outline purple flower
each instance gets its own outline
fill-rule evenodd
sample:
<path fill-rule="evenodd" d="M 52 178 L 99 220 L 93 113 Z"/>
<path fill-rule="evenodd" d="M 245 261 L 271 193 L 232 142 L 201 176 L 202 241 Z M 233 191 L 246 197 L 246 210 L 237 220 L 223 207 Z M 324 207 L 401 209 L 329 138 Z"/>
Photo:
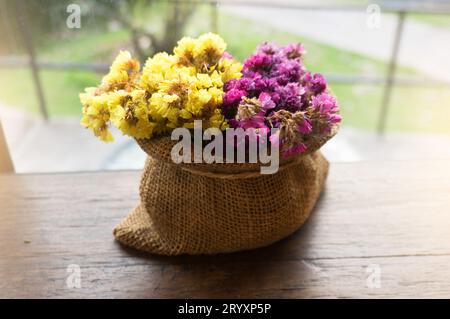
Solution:
<path fill-rule="evenodd" d="M 286 57 L 289 59 L 297 59 L 301 57 L 306 52 L 304 47 L 303 44 L 299 43 L 294 43 L 286 46 L 281 49 L 281 53 Z"/>
<path fill-rule="evenodd" d="M 308 134 L 312 132 L 312 126 L 311 122 L 308 118 L 304 118 L 304 120 L 299 124 L 298 125 L 298 131 L 302 134 Z"/>
<path fill-rule="evenodd" d="M 251 83 L 252 85 L 252 80 L 248 78 L 242 77 L 244 78 L 240 78 L 238 82 L 238 87 L 240 90 L 247 91 L 247 93 L 250 89 Z"/>
<path fill-rule="evenodd" d="M 259 74 L 255 74 L 251 82 L 248 87 L 249 91 L 253 92 L 255 96 L 259 95 L 260 92 L 266 91 L 270 89 L 270 84 L 272 84 L 268 81 L 269 79 L 264 78 Z"/>
<path fill-rule="evenodd" d="M 263 42 L 265 43 L 260 44 L 257 49 L 257 53 L 261 53 L 271 55 L 273 55 L 279 51 L 279 48 L 277 44 L 273 43 Z"/>
<path fill-rule="evenodd" d="M 273 76 L 276 77 L 277 82 L 281 85 L 285 85 L 290 82 L 298 82 L 302 74 L 302 70 L 301 66 L 299 62 L 295 60 L 286 60 L 281 63 L 277 64 L 274 73 L 273 71 Z"/>
<path fill-rule="evenodd" d="M 275 107 L 275 103 L 271 99 L 270 95 L 266 93 L 261 93 L 258 99 L 254 98 L 243 98 L 241 102 L 238 107 L 237 112 L 236 119 L 238 122 L 238 126 L 245 129 L 252 128 L 267 128 L 266 122 L 265 115 L 267 111 Z"/>
<path fill-rule="evenodd" d="M 237 128 L 238 127 L 245 129 L 254 128 L 261 128 L 266 127 L 265 122 L 265 118 L 264 116 L 260 114 L 257 114 L 250 118 L 244 118 L 240 120 L 239 120 Z"/>
<path fill-rule="evenodd" d="M 291 82 L 284 86 L 277 86 L 276 91 L 280 97 L 277 109 L 285 109 L 290 111 L 295 112 L 300 110 L 302 105 L 302 96 L 305 92 L 305 90 L 299 83 L 295 82 Z"/>
<path fill-rule="evenodd" d="M 327 93 L 322 93 L 320 94 L 312 97 L 311 104 L 315 109 L 319 110 L 320 113 L 325 115 L 326 114 L 330 114 L 335 113 L 338 111 L 338 107 L 336 99 L 331 95 Z"/>
<path fill-rule="evenodd" d="M 240 104 L 239 103 L 240 101 L 243 96 L 246 96 L 247 92 L 242 90 L 236 89 L 232 89 L 226 93 L 223 99 L 223 104 L 228 105 Z"/>
<path fill-rule="evenodd" d="M 234 117 L 236 113 L 237 107 L 239 104 L 243 96 L 246 96 L 247 92 L 242 90 L 236 89 L 234 89 L 234 88 L 224 94 L 223 98 L 222 111 L 224 115 L 227 119 L 230 119 Z"/>
<path fill-rule="evenodd" d="M 273 58 L 271 55 L 261 53 L 259 54 L 255 54 L 245 61 L 244 64 L 242 72 L 245 76 L 251 76 L 255 74 L 253 73 L 265 74 L 269 72 L 272 66 Z"/>
<path fill-rule="evenodd" d="M 307 91 L 312 92 L 309 94 L 313 95 L 317 95 L 325 91 L 327 87 L 327 84 L 325 79 L 322 74 L 317 73 L 313 75 L 312 76 L 310 72 L 307 72 L 304 76 L 302 80 L 303 84 L 307 87 Z"/>
<path fill-rule="evenodd" d="M 277 92 L 270 92 L 271 98 L 273 102 L 277 105 L 279 105 L 280 101 L 281 101 L 281 97 L 279 93 Z"/>
<path fill-rule="evenodd" d="M 239 82 L 240 79 L 232 79 L 228 81 L 224 84 L 224 90 L 225 92 L 238 88 Z"/>
<path fill-rule="evenodd" d="M 226 82 L 224 86 L 224 91 L 226 92 L 235 89 L 245 91 L 249 91 L 250 89 L 250 85 L 252 84 L 252 80 L 249 78 L 243 78 L 245 77 L 238 79 L 233 79 Z"/>
<path fill-rule="evenodd" d="M 277 133 L 271 135 L 270 140 L 274 146 L 278 146 L 281 150 L 281 154 L 285 157 L 304 152 L 307 148 L 305 143 L 305 136 L 312 132 L 312 124 L 307 117 L 306 112 L 299 111 L 297 112 L 292 112 L 285 110 L 280 110 L 273 113 L 267 118 L 271 126 L 278 129 Z"/>
<path fill-rule="evenodd" d="M 261 102 L 261 108 L 264 113 L 264 114 L 269 110 L 275 108 L 276 105 L 275 104 L 272 100 L 270 94 L 266 93 L 267 92 L 262 92 L 259 96 L 258 100 Z"/>
<path fill-rule="evenodd" d="M 284 157 L 304 152 L 307 147 L 306 141 L 314 134 L 325 134 L 330 132 L 333 126 L 341 122 L 338 104 L 334 97 L 327 93 L 327 84 L 325 78 L 320 74 L 312 74 L 307 71 L 302 61 L 302 55 L 306 52 L 302 44 L 292 44 L 282 47 L 275 44 L 266 42 L 257 47 L 256 52 L 245 61 L 242 72 L 242 78 L 225 83 L 222 110 L 231 127 L 250 128 L 255 128 L 255 138 L 259 138 L 261 132 L 266 132 L 273 128 L 279 128 L 278 133 L 270 136 L 270 143 L 280 145 L 281 153 Z"/>
<path fill-rule="evenodd" d="M 338 113 L 339 109 L 336 99 L 331 95 L 325 92 L 316 96 L 312 96 L 311 103 L 312 112 L 311 117 L 316 120 L 318 125 L 320 128 L 321 133 L 329 133 L 333 126 L 341 122 L 342 118 Z"/>

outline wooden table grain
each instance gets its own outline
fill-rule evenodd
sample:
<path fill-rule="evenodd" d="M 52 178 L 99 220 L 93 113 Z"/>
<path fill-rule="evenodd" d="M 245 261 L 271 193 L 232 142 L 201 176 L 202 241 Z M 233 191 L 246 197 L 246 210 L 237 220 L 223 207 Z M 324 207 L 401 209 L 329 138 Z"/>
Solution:
<path fill-rule="evenodd" d="M 141 253 L 120 245 L 113 238 L 112 229 L 138 201 L 139 171 L 33 175 L 0 174 L 0 297 L 5 298 L 283 298 L 347 298 L 450 297 L 450 160 L 430 160 L 425 161 L 369 162 L 332 164 L 326 188 L 309 221 L 294 235 L 267 248 L 226 255 L 165 257 Z M 80 271 L 80 288 L 73 284 L 71 275 L 78 266 Z"/>

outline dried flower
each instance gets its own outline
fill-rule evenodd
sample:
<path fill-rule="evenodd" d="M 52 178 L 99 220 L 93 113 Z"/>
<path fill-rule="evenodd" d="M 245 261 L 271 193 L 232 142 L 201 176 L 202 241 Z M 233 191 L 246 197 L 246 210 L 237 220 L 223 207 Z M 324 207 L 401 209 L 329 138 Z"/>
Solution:
<path fill-rule="evenodd" d="M 272 43 L 263 43 L 257 48 L 256 52 L 245 61 L 242 72 L 243 77 L 229 81 L 224 87 L 225 94 L 223 99 L 222 112 L 229 121 L 231 126 L 245 128 L 251 127 L 268 129 L 269 127 L 281 129 L 278 134 L 273 135 L 270 139 L 272 143 L 280 143 L 283 156 L 288 156 L 305 151 L 307 147 L 305 142 L 311 134 L 329 134 L 333 126 L 340 122 L 339 108 L 335 99 L 327 91 L 327 85 L 324 77 L 319 74 L 312 75 L 303 65 L 301 58 L 305 51 L 303 44 L 292 44 L 282 47 Z M 262 107 L 263 100 L 270 101 L 270 107 Z"/>
<path fill-rule="evenodd" d="M 338 113 L 339 109 L 336 99 L 331 95 L 325 92 L 315 96 L 313 96 L 311 100 L 311 105 L 308 109 L 307 112 L 309 116 L 315 125 L 318 132 L 324 134 L 330 133 L 333 126 L 341 122 L 342 118 Z"/>
<path fill-rule="evenodd" d="M 129 52 L 122 51 L 113 63 L 109 72 L 103 79 L 101 85 L 97 88 L 88 88 L 85 93 L 80 94 L 80 99 L 83 105 L 83 112 L 82 125 L 93 130 L 94 134 L 104 141 L 112 141 L 112 136 L 108 129 L 111 122 L 125 134 L 137 138 L 149 138 L 156 134 L 165 133 L 177 127 L 193 128 L 194 120 L 204 120 L 203 128 L 216 127 L 224 130 L 228 124 L 222 113 L 223 91 L 224 83 L 231 80 L 241 77 L 242 65 L 233 59 L 231 55 L 225 52 L 226 45 L 222 38 L 212 33 L 207 33 L 196 39 L 187 37 L 180 40 L 174 50 L 174 54 L 159 53 L 148 59 L 140 75 L 139 61 L 133 60 Z"/>
<path fill-rule="evenodd" d="M 271 138 L 272 143 L 279 143 L 283 157 L 287 157 L 294 154 L 303 152 L 307 149 L 304 143 L 304 136 L 309 134 L 313 130 L 309 120 L 306 116 L 305 112 L 299 111 L 293 113 L 286 110 L 278 110 L 280 111 L 273 112 L 268 119 L 272 127 L 279 129 L 278 133 Z"/>

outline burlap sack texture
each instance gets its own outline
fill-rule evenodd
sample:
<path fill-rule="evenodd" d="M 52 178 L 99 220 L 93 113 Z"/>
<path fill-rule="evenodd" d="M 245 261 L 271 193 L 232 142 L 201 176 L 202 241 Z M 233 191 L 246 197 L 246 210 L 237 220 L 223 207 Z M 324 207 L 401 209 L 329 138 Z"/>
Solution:
<path fill-rule="evenodd" d="M 171 159 L 170 152 L 175 142 L 166 137 L 136 141 L 149 156 L 144 169 L 140 186 L 140 203 L 114 230 L 114 235 L 119 242 L 140 250 L 163 255 L 189 254 L 193 255 L 225 253 L 252 249 L 269 245 L 295 232 L 308 218 L 323 188 L 329 166 L 319 149 L 335 132 L 329 135 L 315 138 L 307 142 L 308 152 L 281 162 L 279 171 L 271 175 L 260 175 L 260 164 L 174 164 Z"/>

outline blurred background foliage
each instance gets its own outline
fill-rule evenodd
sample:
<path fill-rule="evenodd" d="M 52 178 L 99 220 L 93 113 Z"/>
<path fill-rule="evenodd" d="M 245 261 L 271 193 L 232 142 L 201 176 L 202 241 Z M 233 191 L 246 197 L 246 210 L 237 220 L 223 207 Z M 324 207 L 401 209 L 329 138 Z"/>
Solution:
<path fill-rule="evenodd" d="M 228 42 L 228 51 L 241 61 L 249 55 L 260 42 L 268 40 L 283 44 L 291 42 L 304 42 L 308 52 L 305 58 L 306 65 L 311 71 L 333 74 L 376 76 L 384 77 L 387 71 L 387 62 L 299 35 L 272 27 L 268 24 L 258 23 L 200 1 L 112 0 L 80 0 L 75 2 L 81 7 L 82 28 L 72 29 L 66 27 L 67 7 L 74 0 L 42 0 L 26 1 L 27 5 L 18 10 L 16 1 L 0 0 L 1 22 L 0 56 L 26 56 L 21 35 L 17 27 L 17 16 L 27 21 L 39 61 L 86 62 L 110 63 L 120 49 L 128 49 L 142 61 L 156 52 L 170 51 L 178 39 L 185 35 L 195 36 L 204 32 L 216 31 Z M 404 87 L 400 86 L 393 89 L 390 114 L 387 126 L 388 130 L 449 133 L 450 112 L 448 106 L 450 99 L 450 87 Z M 84 70 L 53 70 L 41 69 L 40 73 L 47 106 L 52 117 L 80 117 L 80 107 L 78 95 L 85 87 L 97 85 L 103 74 Z M 383 90 L 383 84 L 345 84 L 331 83 L 331 87 L 339 98 L 346 125 L 372 130 L 376 128 L 376 120 L 379 113 Z M 37 114 L 39 110 L 29 66 L 9 68 L 0 68 L 0 103 L 9 107 L 19 108 Z M 450 20 L 448 16 L 412 14 L 410 18 L 432 27 L 450 30 Z M 422 76 L 420 72 L 410 67 L 399 67 L 398 74 L 405 76 Z M 335 4 L 365 4 L 369 1 L 324 1 Z"/>

